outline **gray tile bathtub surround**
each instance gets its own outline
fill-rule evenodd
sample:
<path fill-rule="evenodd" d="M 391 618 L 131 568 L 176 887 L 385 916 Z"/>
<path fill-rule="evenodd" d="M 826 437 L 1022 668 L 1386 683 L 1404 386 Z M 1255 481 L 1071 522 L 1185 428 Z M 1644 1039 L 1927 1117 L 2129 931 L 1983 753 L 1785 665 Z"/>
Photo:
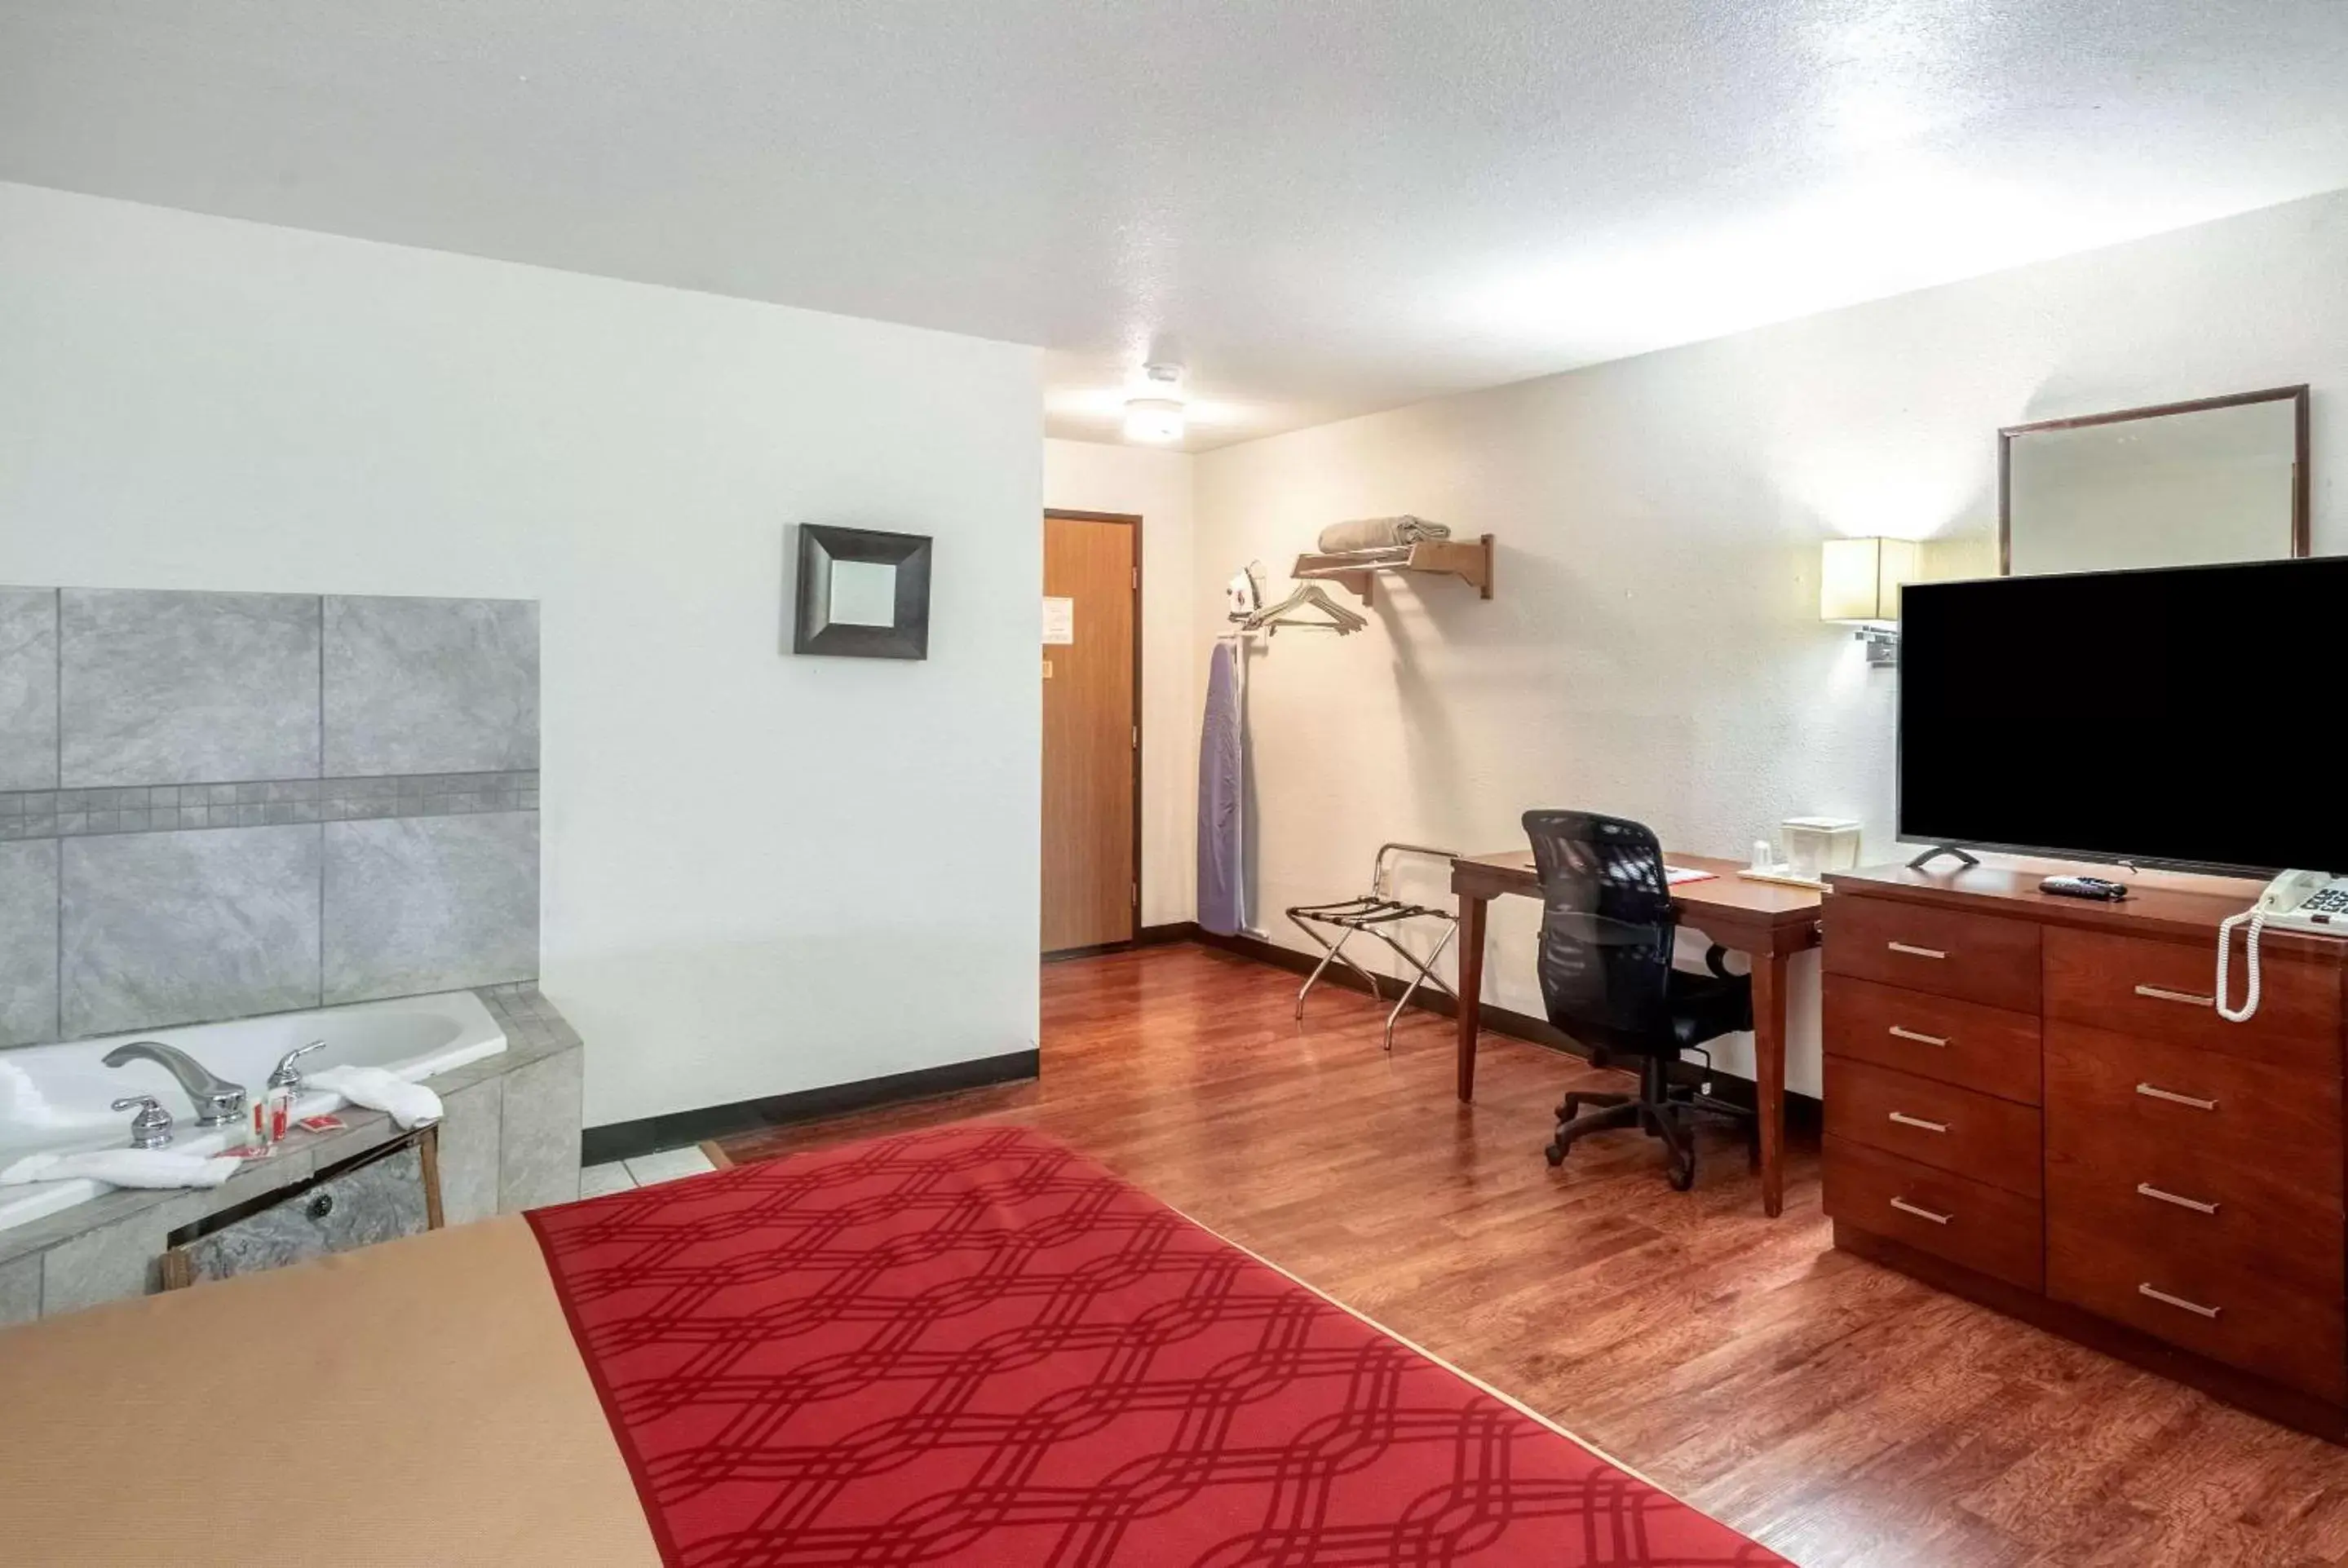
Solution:
<path fill-rule="evenodd" d="M 57 595 L 55 589 L 0 587 L 0 791 L 54 789 L 57 781 Z"/>
<path fill-rule="evenodd" d="M 42 1258 L 35 1255 L 0 1265 L 0 1328 L 34 1320 L 41 1315 Z"/>
<path fill-rule="evenodd" d="M 55 842 L 0 843 L 0 1047 L 45 1042 L 58 1038 L 57 901 L 59 850 Z"/>
<path fill-rule="evenodd" d="M 535 813 L 504 813 L 332 823 L 324 826 L 324 1000 L 329 1005 L 529 979 L 536 975 L 539 947 L 539 834 Z"/>
<path fill-rule="evenodd" d="M 583 1072 L 583 1051 L 568 1050 L 515 1071 L 507 1077 L 499 1144 L 499 1209 L 505 1212 L 576 1201 L 580 1194 Z"/>
<path fill-rule="evenodd" d="M 321 827 L 312 825 L 236 828 L 216 833 L 167 833 L 76 838 L 62 843 L 60 938 L 62 1032 L 68 1038 L 303 1009 L 319 1003 Z"/>
<path fill-rule="evenodd" d="M 247 782 L 76 790 L 0 793 L 0 842 L 99 834 L 152 832 L 404 816 L 438 815 L 538 809 L 539 774 L 531 772 Z"/>
<path fill-rule="evenodd" d="M 534 601 L 329 596 L 324 600 L 324 773 L 331 775 L 535 770 L 539 758 L 539 612 Z"/>
<path fill-rule="evenodd" d="M 54 1247 L 43 1256 L 43 1315 L 51 1316 L 151 1292 L 156 1285 L 157 1264 L 174 1218 L 169 1208 L 157 1208 L 80 1235 Z"/>
<path fill-rule="evenodd" d="M 445 1225 L 454 1225 L 489 1217 L 499 1212 L 499 1143 L 504 1079 L 498 1079 L 443 1096 L 444 1115 L 438 1136 L 438 1163 Z"/>
<path fill-rule="evenodd" d="M 133 786 L 210 779 L 288 779 L 319 775 L 321 606 L 315 596 L 67 589 L 59 590 L 59 787 Z"/>

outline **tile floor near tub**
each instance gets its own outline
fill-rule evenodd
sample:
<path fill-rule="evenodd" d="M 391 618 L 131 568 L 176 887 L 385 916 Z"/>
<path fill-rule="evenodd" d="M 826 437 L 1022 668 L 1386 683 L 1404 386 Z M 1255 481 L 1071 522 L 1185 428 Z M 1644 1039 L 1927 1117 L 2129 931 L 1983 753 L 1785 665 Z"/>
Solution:
<path fill-rule="evenodd" d="M 713 1171 L 715 1167 L 699 1145 L 687 1145 L 630 1159 L 584 1167 L 581 1173 L 581 1198 L 590 1198 L 642 1186 L 647 1186 Z"/>

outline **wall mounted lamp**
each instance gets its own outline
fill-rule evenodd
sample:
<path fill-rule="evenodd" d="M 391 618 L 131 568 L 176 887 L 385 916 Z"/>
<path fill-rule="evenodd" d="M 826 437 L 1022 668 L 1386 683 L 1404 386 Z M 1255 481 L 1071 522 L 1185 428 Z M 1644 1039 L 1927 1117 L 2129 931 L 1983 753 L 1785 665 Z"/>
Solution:
<path fill-rule="evenodd" d="M 1854 624 L 1856 637 L 1865 644 L 1869 667 L 1897 666 L 1900 587 L 1921 578 L 1921 546 L 1915 540 L 1877 537 L 1828 539 L 1822 549 L 1820 618 L 1825 621 Z"/>

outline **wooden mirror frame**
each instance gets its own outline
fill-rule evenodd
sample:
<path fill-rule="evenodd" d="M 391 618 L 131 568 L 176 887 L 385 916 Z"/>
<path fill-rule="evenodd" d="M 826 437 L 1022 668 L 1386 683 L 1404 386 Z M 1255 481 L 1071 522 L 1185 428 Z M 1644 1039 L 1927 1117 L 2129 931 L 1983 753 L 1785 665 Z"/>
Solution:
<path fill-rule="evenodd" d="M 927 659 L 932 538 L 874 530 L 803 524 L 798 529 L 792 651 L 796 654 L 920 660 Z M 831 563 L 845 560 L 894 566 L 893 621 L 888 627 L 831 622 L 829 618 Z"/>
<path fill-rule="evenodd" d="M 2037 421 L 1999 429 L 1998 518 L 1998 575 L 2011 576 L 2012 531 L 2011 503 L 2012 454 L 2013 437 L 2028 434 L 2097 425 L 2205 411 L 2263 402 L 2292 402 L 2295 435 L 2291 498 L 2291 545 L 2288 559 L 2312 555 L 2310 505 L 2310 387 L 2300 384 L 2087 415 Z"/>

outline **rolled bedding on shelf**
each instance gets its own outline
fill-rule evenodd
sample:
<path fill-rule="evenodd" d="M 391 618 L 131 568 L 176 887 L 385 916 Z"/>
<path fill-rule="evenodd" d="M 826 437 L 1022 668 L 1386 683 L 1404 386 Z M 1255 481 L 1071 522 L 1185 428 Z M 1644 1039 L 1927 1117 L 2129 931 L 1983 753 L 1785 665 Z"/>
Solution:
<path fill-rule="evenodd" d="M 1323 529 L 1316 543 L 1320 553 L 1332 554 L 1389 548 L 1425 540 L 1447 538 L 1451 535 L 1448 527 L 1406 514 L 1394 517 L 1357 519 L 1335 523 Z"/>

